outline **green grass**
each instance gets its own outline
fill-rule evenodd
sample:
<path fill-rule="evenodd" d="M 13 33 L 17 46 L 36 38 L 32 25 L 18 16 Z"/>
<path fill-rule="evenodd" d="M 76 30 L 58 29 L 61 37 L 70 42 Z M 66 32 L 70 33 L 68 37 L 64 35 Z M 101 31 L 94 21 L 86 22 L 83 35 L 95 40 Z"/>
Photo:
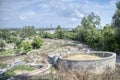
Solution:
<path fill-rule="evenodd" d="M 16 66 L 9 70 L 5 73 L 5 76 L 15 76 L 16 75 L 14 71 L 17 70 L 27 71 L 31 71 L 35 69 L 36 68 L 25 65 L 18 65 L 20 66 Z"/>
<path fill-rule="evenodd" d="M 5 51 L 0 51 L 0 55 L 6 56 L 10 55 L 14 55 L 14 50 L 3 50 Z"/>
<path fill-rule="evenodd" d="M 31 71 L 35 69 L 36 68 L 25 65 L 21 65 L 17 66 L 16 65 L 13 69 L 12 67 L 13 72 L 15 70 L 22 70 Z"/>
<path fill-rule="evenodd" d="M 0 61 L 0 68 L 2 69 L 8 66 L 7 65 L 7 64 Z"/>

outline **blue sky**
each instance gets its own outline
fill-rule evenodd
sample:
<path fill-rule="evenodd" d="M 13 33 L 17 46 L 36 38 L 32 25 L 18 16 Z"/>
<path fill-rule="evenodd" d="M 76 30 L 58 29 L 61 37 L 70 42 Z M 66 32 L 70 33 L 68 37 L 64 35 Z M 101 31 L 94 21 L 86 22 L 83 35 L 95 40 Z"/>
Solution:
<path fill-rule="evenodd" d="M 89 13 L 93 12 L 98 15 L 100 16 L 101 20 L 101 26 L 111 23 L 113 14 L 115 13 L 116 8 L 115 3 L 119 0 L 0 0 L 0 28 L 4 28 L 6 27 L 13 28 L 18 27 L 18 28 L 22 27 L 26 25 L 33 25 L 36 27 L 50 27 L 51 24 L 51 27 L 56 27 L 57 25 L 61 25 L 62 27 L 69 28 L 73 28 L 80 24 L 81 18 L 88 15 Z"/>

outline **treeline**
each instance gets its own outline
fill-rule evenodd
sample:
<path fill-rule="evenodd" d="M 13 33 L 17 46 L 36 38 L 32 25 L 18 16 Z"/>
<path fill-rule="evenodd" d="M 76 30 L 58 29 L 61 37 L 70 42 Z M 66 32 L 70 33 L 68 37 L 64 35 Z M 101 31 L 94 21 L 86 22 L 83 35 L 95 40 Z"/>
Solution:
<path fill-rule="evenodd" d="M 48 33 L 44 33 L 44 36 L 41 37 L 46 38 L 53 38 L 66 39 L 70 39 L 77 40 L 81 42 L 83 42 L 90 46 L 90 47 L 94 48 L 98 50 L 110 51 L 115 52 L 119 54 L 120 52 L 120 0 L 116 5 L 117 9 L 112 19 L 113 19 L 112 23 L 110 24 L 108 24 L 102 28 L 100 25 L 100 17 L 96 15 L 93 13 L 89 14 L 87 17 L 83 17 L 81 21 L 81 24 L 79 25 L 74 29 L 70 31 L 66 31 L 59 26 L 57 27 L 55 33 L 53 34 Z"/>
<path fill-rule="evenodd" d="M 81 25 L 78 25 L 76 28 L 69 31 L 66 31 L 59 26 L 57 27 L 54 34 L 52 34 L 48 32 L 44 32 L 43 30 L 42 35 L 42 37 L 40 33 L 40 36 L 43 38 L 49 38 L 54 39 L 52 38 L 56 39 L 54 38 L 65 39 L 70 39 L 79 41 L 84 43 L 97 50 L 111 51 L 113 52 L 120 53 L 120 37 L 118 35 L 120 31 L 120 30 L 119 30 L 112 25 L 108 24 L 106 26 L 105 25 L 103 29 L 98 27 L 100 27 L 100 20 L 99 16 L 97 16 L 93 13 L 92 13 L 86 17 L 83 18 L 81 22 Z"/>
<path fill-rule="evenodd" d="M 100 26 L 100 17 L 96 15 L 93 13 L 91 13 L 87 16 L 82 18 L 81 22 L 82 23 L 75 28 L 75 29 L 70 30 L 70 31 L 63 28 L 62 28 L 59 24 L 55 30 L 55 31 L 52 35 L 51 33 L 46 31 L 46 28 L 41 28 L 37 29 L 37 33 L 34 26 L 26 26 L 19 30 L 14 32 L 10 32 L 10 30 L 6 29 L 0 29 L 0 49 L 3 49 L 5 45 L 4 46 L 4 42 L 9 43 L 14 43 L 18 49 L 20 45 L 22 45 L 24 46 L 20 49 L 25 49 L 27 52 L 26 48 L 28 48 L 28 52 L 29 50 L 30 49 L 34 49 L 36 44 L 36 46 L 41 46 L 42 41 L 41 40 L 40 38 L 36 39 L 33 39 L 33 37 L 38 36 L 42 38 L 61 39 L 70 39 L 79 41 L 84 43 L 88 45 L 93 48 L 97 49 L 98 50 L 111 51 L 115 52 L 119 54 L 120 52 L 120 2 L 119 0 L 116 4 L 117 10 L 116 9 L 115 13 L 112 18 L 113 19 L 111 24 L 108 24 L 103 27 Z M 22 43 L 26 38 L 35 40 L 34 44 L 30 43 Z M 38 44 L 36 43 L 40 43 L 40 45 Z M 40 48 L 39 47 L 35 47 L 38 48 Z M 41 42 L 36 42 L 39 41 Z M 27 44 L 27 47 L 26 46 Z"/>

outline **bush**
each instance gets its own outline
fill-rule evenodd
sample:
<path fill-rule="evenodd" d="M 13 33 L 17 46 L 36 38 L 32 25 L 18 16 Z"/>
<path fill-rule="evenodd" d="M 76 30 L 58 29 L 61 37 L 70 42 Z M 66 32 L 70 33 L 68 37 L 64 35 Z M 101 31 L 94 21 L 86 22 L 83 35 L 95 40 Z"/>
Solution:
<path fill-rule="evenodd" d="M 52 39 L 55 38 L 55 35 L 48 32 L 44 32 L 43 34 L 43 38 L 48 38 Z"/>
<path fill-rule="evenodd" d="M 7 65 L 7 64 L 0 61 L 0 69 L 2 69 L 8 66 Z"/>
<path fill-rule="evenodd" d="M 26 53 L 32 50 L 32 45 L 28 42 L 23 42 L 21 45 L 21 47 L 25 53 Z"/>
<path fill-rule="evenodd" d="M 32 44 L 33 49 L 37 49 L 41 47 L 43 43 L 42 39 L 40 37 L 36 36 L 37 37 L 34 37 Z"/>
<path fill-rule="evenodd" d="M 0 50 L 3 50 L 5 46 L 5 43 L 2 41 L 0 41 Z"/>
<path fill-rule="evenodd" d="M 5 74 L 6 77 L 13 76 L 15 76 L 15 72 L 12 70 L 8 70 Z"/>

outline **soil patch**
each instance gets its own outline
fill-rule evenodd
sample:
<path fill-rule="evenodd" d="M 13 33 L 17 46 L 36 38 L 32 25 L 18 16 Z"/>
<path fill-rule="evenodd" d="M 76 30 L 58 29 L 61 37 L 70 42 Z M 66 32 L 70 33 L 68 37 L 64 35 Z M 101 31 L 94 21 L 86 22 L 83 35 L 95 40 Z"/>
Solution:
<path fill-rule="evenodd" d="M 71 55 L 67 55 L 67 56 L 63 58 L 70 60 L 94 60 L 101 59 L 101 57 L 95 55 L 83 54 L 69 54 Z"/>

